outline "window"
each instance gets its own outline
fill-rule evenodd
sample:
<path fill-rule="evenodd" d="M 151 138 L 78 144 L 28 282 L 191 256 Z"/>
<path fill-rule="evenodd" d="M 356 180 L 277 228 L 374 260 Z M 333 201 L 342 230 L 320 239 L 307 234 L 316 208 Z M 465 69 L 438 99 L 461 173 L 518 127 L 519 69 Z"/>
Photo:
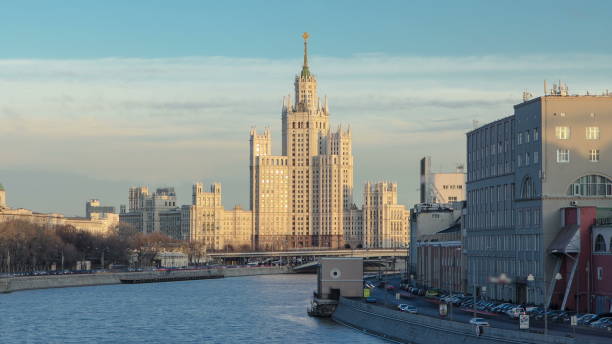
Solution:
<path fill-rule="evenodd" d="M 533 139 L 534 141 L 538 141 L 539 139 L 539 133 L 538 128 L 534 128 L 533 131 Z"/>
<path fill-rule="evenodd" d="M 522 133 L 518 133 L 517 144 L 520 144 L 518 145 L 522 144 Z"/>
<path fill-rule="evenodd" d="M 598 140 L 599 138 L 600 130 L 599 132 L 599 127 L 586 127 L 586 139 L 589 140 Z"/>
<path fill-rule="evenodd" d="M 597 279 L 599 280 L 603 280 L 603 267 L 597 267 L 596 272 L 597 270 Z"/>
<path fill-rule="evenodd" d="M 517 166 L 520 167 L 521 167 L 522 163 L 522 155 L 519 154 L 517 157 Z"/>
<path fill-rule="evenodd" d="M 599 150 L 597 149 L 591 149 L 589 152 L 589 160 L 592 162 L 598 162 L 599 160 Z"/>
<path fill-rule="evenodd" d="M 557 152 L 557 162 L 560 163 L 568 163 L 570 158 L 569 155 L 569 150 L 567 149 L 558 149 Z"/>
<path fill-rule="evenodd" d="M 575 181 L 570 187 L 567 195 L 574 196 L 612 196 L 612 180 L 600 175 L 587 175 L 589 176 L 584 176 Z"/>
<path fill-rule="evenodd" d="M 570 129 L 569 127 L 559 126 L 555 129 L 557 139 L 561 139 L 565 140 L 569 139 L 570 133 Z"/>
<path fill-rule="evenodd" d="M 525 166 L 528 166 L 530 163 L 530 155 L 527 151 L 525 154 Z"/>
<path fill-rule="evenodd" d="M 533 198 L 534 194 L 534 186 L 533 182 L 530 177 L 526 177 L 523 183 L 521 190 L 521 195 L 523 199 Z"/>
<path fill-rule="evenodd" d="M 537 164 L 539 161 L 539 154 L 538 152 L 534 152 L 533 155 L 533 160 L 534 164 Z"/>
<path fill-rule="evenodd" d="M 530 135 L 529 131 L 526 131 L 525 134 L 525 142 L 528 143 L 530 142 Z"/>
<path fill-rule="evenodd" d="M 600 233 L 599 235 L 598 233 L 597 238 L 595 238 L 595 252 L 606 252 L 606 241 Z"/>

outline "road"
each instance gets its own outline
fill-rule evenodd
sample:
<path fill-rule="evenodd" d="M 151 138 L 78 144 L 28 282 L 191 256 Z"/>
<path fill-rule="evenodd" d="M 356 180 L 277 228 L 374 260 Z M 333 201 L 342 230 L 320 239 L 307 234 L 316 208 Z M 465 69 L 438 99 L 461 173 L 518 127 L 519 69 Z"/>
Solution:
<path fill-rule="evenodd" d="M 401 303 L 416 306 L 419 314 L 440 318 L 439 311 L 439 305 L 428 301 L 423 297 L 418 296 L 408 299 L 402 298 L 396 301 L 395 296 L 396 291 L 388 291 L 382 288 L 377 287 L 372 292 L 372 296 L 376 297 L 378 304 L 382 304 L 397 310 L 397 305 Z M 577 327 L 576 332 L 577 343 L 581 339 L 588 340 L 593 343 L 611 344 L 612 340 L 612 334 L 605 330 Z M 514 330 L 519 330 L 519 321 L 511 319 L 505 315 L 499 314 L 498 316 L 486 317 L 492 327 Z M 466 323 L 474 316 L 470 313 L 460 310 L 453 306 L 449 307 L 449 312 L 446 318 L 450 321 L 454 321 Z M 555 323 L 549 321 L 548 328 L 551 335 L 563 336 L 572 335 L 573 331 L 570 325 Z M 540 332 L 544 332 L 544 320 L 536 321 L 530 318 L 530 328 Z M 386 281 L 393 285 L 398 289 L 400 280 L 396 277 Z M 477 317 L 483 317 L 478 314 Z"/>

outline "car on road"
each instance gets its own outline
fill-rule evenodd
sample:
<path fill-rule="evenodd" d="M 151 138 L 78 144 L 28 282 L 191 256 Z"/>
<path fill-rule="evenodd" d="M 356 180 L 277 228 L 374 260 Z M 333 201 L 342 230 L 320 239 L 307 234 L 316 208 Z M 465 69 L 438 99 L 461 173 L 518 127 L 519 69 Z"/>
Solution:
<path fill-rule="evenodd" d="M 418 312 L 417 307 L 410 305 L 406 305 L 405 307 L 401 309 L 404 313 L 405 312 L 413 314 L 417 314 Z"/>
<path fill-rule="evenodd" d="M 394 291 L 396 288 L 392 285 L 387 285 L 386 288 L 387 291 Z"/>
<path fill-rule="evenodd" d="M 480 326 L 490 326 L 488 322 L 483 318 L 472 318 L 469 322 L 470 324 Z"/>
<path fill-rule="evenodd" d="M 367 303 L 376 303 L 377 301 L 378 300 L 374 297 L 370 296 L 371 297 L 367 297 L 366 300 Z"/>

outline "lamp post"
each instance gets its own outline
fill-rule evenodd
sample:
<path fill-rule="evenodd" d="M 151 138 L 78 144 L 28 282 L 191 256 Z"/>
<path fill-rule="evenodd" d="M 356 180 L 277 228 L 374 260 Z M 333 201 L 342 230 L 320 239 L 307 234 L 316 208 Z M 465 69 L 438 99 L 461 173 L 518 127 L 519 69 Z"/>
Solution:
<path fill-rule="evenodd" d="M 544 283 L 544 327 L 545 325 L 544 331 L 544 335 L 547 336 L 548 334 L 548 323 L 547 319 L 548 315 L 547 316 L 548 308 L 548 288 L 545 280 Z M 535 277 L 532 273 L 527 276 L 527 281 L 531 282 L 535 281 Z M 558 281 L 562 279 L 562 275 L 560 273 L 556 273 L 554 277 L 555 280 Z M 551 297 L 554 290 L 551 290 Z"/>

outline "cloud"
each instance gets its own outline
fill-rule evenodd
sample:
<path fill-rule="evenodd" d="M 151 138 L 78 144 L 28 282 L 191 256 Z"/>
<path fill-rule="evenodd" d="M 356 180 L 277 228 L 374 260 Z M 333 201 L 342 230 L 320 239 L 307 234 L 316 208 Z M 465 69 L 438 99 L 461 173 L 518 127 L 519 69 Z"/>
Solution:
<path fill-rule="evenodd" d="M 162 59 L 0 60 L 0 159 L 2 168 L 48 170 L 58 173 L 78 173 L 102 180 L 140 180 L 144 183 L 189 183 L 196 180 L 232 181 L 230 185 L 224 184 L 224 199 L 244 203 L 248 195 L 248 131 L 251 126 L 272 125 L 275 152 L 280 152 L 280 110 L 282 97 L 293 92 L 293 78 L 300 68 L 300 60 L 247 59 L 226 57 L 186 57 Z M 319 96 L 329 95 L 332 124 L 349 124 L 353 127 L 354 154 L 356 159 L 355 186 L 359 191 L 362 180 L 374 178 L 396 180 L 400 183 L 400 198 L 408 204 L 416 199 L 417 163 L 421 156 L 430 155 L 447 167 L 464 160 L 464 135 L 475 119 L 484 123 L 510 114 L 525 88 L 538 95 L 543 79 L 562 78 L 568 81 L 571 92 L 602 91 L 612 76 L 609 55 L 552 55 L 440 57 L 367 54 L 343 58 L 320 56 L 311 57 L 311 69 L 319 79 Z"/>

